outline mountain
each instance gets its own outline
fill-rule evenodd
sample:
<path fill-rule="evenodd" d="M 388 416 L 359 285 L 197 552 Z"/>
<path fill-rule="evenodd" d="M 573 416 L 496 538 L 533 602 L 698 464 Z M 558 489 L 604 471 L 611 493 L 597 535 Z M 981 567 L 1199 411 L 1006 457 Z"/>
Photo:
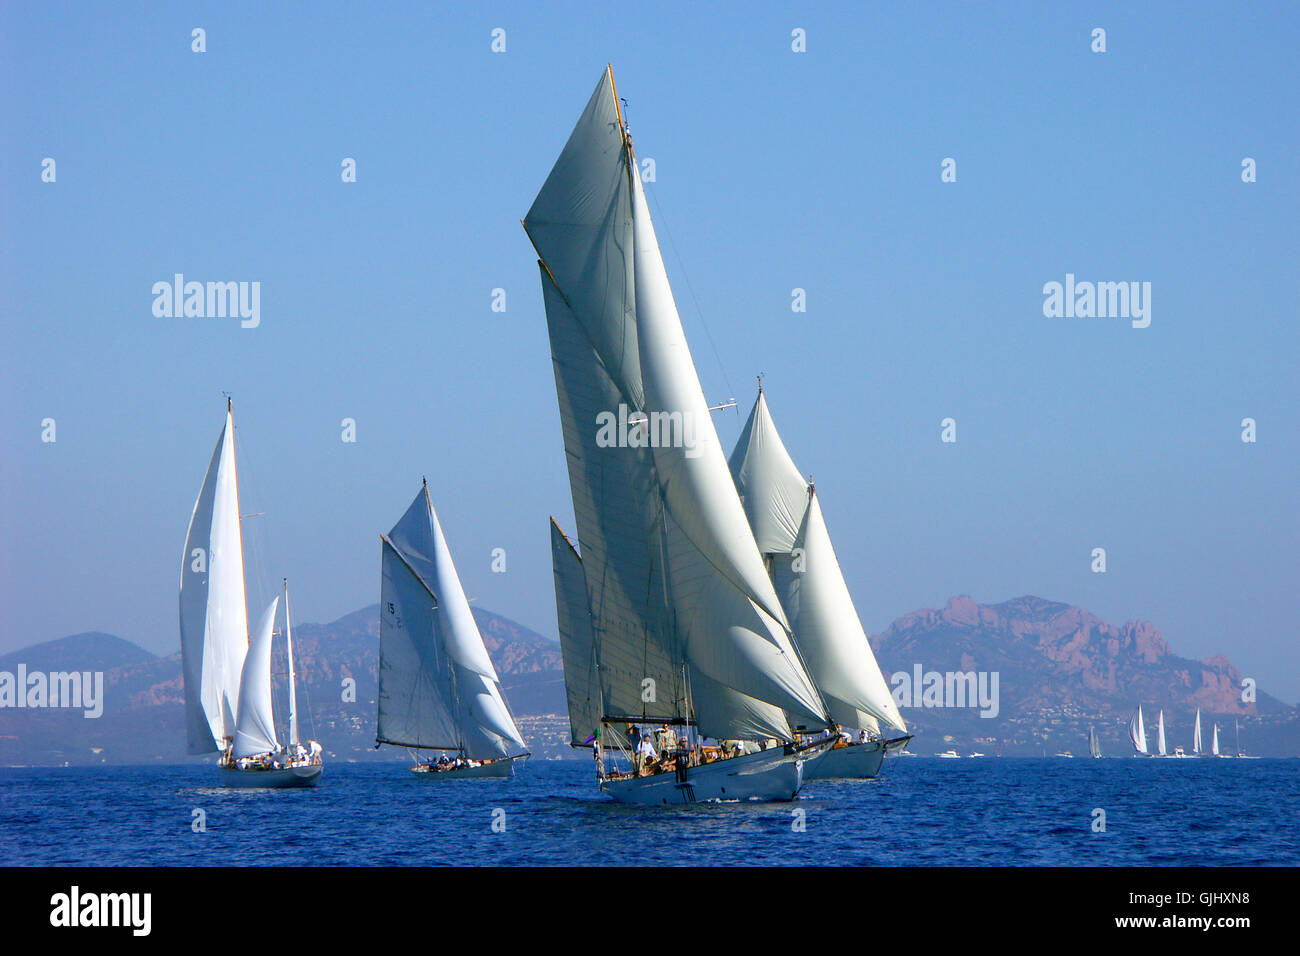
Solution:
<path fill-rule="evenodd" d="M 871 641 L 891 686 L 911 682 L 918 666 L 923 674 L 983 673 L 989 691 L 997 674 L 997 717 L 979 717 L 980 708 L 907 706 L 902 711 L 917 736 L 910 749 L 924 754 L 954 747 L 1008 755 L 1051 754 L 1063 749 L 1085 753 L 1088 726 L 1096 727 L 1107 755 L 1128 754 L 1125 726 L 1131 710 L 1141 702 L 1153 725 L 1156 710 L 1164 707 L 1170 744 L 1190 747 L 1192 713 L 1200 706 L 1207 739 L 1215 719 L 1225 748 L 1233 747 L 1235 719 L 1241 718 L 1243 750 L 1259 755 L 1294 756 L 1300 752 L 1300 712 L 1261 692 L 1254 703 L 1241 702 L 1241 673 L 1222 655 L 1198 661 L 1177 656 L 1150 622 L 1110 625 L 1081 608 L 1029 596 L 986 606 L 960 595 L 939 610 L 918 610 L 899 619 Z M 89 632 L 44 643 L 0 657 L 0 672 L 88 670 L 104 672 L 104 705 L 101 717 L 87 720 L 80 710 L 0 708 L 0 764 L 169 763 L 191 760 L 185 753 L 180 654 L 158 657 L 116 636 Z M 322 741 L 331 760 L 406 760 L 398 748 L 373 749 L 378 647 L 378 606 L 372 605 L 327 624 L 294 625 L 301 733 Z M 474 613 L 512 709 L 535 757 L 570 756 L 559 643 L 507 618 L 476 608 Z M 276 713 L 286 713 L 285 662 L 276 662 Z M 916 705 L 925 703 L 918 687 Z"/>
<path fill-rule="evenodd" d="M 1222 742 L 1231 747 L 1235 719 L 1244 718 L 1249 731 L 1242 745 L 1252 753 L 1294 756 L 1300 752 L 1300 712 L 1261 691 L 1254 702 L 1243 702 L 1242 673 L 1222 654 L 1198 661 L 1176 655 L 1152 623 L 1134 620 L 1117 627 L 1078 607 L 1026 595 L 997 605 L 980 605 L 968 596 L 957 596 L 941 610 L 921 609 L 898 619 L 884 633 L 870 639 L 886 677 L 903 672 L 914 677 L 918 664 L 924 672 L 998 674 L 998 716 L 980 717 L 977 709 L 946 706 L 903 708 L 904 716 L 917 732 L 916 753 L 936 752 L 954 745 L 1007 754 L 1035 755 L 1063 750 L 1085 754 L 1088 726 L 1096 726 L 1105 754 L 1131 753 L 1125 729 L 1131 712 L 1141 703 L 1150 728 L 1159 709 L 1164 709 L 1170 749 L 1179 744 L 1190 751 L 1194 712 L 1200 707 L 1207 742 L 1212 721 L 1219 721 Z"/>

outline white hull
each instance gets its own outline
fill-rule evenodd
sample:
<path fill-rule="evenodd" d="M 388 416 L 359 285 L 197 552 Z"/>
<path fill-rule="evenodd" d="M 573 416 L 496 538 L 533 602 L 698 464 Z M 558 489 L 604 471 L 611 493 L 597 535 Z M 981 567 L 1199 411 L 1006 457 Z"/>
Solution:
<path fill-rule="evenodd" d="M 412 767 L 411 771 L 423 779 L 430 780 L 478 779 L 487 778 L 507 778 L 513 775 L 513 759 L 500 759 L 474 767 L 465 767 L 448 770 L 426 770 L 424 765 Z"/>
<path fill-rule="evenodd" d="M 803 773 L 804 781 L 819 779 L 869 779 L 878 776 L 885 754 L 885 745 L 880 739 L 863 743 L 852 743 L 847 746 L 828 750 L 824 753 L 805 762 Z"/>
<path fill-rule="evenodd" d="M 650 776 L 602 781 L 599 788 L 620 803 L 653 805 L 682 804 L 714 800 L 793 800 L 802 784 L 803 753 L 787 754 L 779 747 L 765 751 L 726 759 L 687 769 L 685 782 L 679 782 L 676 772 L 666 772 Z"/>
<path fill-rule="evenodd" d="M 319 764 L 286 768 L 275 770 L 242 770 L 226 767 L 220 768 L 224 785 L 237 788 L 262 788 L 275 789 L 313 787 L 317 785 L 323 772 L 323 766 Z"/>

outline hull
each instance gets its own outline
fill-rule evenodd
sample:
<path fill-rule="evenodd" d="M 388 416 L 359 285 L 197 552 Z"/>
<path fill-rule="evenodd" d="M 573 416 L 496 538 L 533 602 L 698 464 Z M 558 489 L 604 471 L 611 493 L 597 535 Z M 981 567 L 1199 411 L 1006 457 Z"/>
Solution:
<path fill-rule="evenodd" d="M 862 743 L 852 743 L 847 746 L 828 750 L 821 755 L 806 761 L 803 770 L 803 781 L 819 779 L 870 779 L 878 776 L 884 757 L 886 748 L 881 740 Z"/>
<path fill-rule="evenodd" d="M 782 749 L 773 748 L 767 751 L 728 759 L 687 769 L 685 781 L 679 781 L 676 773 L 669 772 L 643 777 L 601 781 L 600 789 L 620 803 L 651 805 L 683 804 L 707 801 L 737 800 L 792 801 L 802 784 L 802 772 L 805 762 L 801 753 L 786 754 Z"/>
<path fill-rule="evenodd" d="M 317 764 L 308 766 L 286 768 L 275 770 L 241 770 L 233 768 L 221 768 L 222 781 L 225 786 L 240 788 L 255 788 L 276 789 L 314 787 L 319 783 L 323 770 L 323 765 Z"/>
<path fill-rule="evenodd" d="M 443 771 L 425 769 L 426 765 L 419 765 L 409 769 L 421 778 L 429 781 L 441 780 L 497 778 L 507 778 L 513 774 L 513 759 L 500 759 L 474 767 L 465 767 Z"/>

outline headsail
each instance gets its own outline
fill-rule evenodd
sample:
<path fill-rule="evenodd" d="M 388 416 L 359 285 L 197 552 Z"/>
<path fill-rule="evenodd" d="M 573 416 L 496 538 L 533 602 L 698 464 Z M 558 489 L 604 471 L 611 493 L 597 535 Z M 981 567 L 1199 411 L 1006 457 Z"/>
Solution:
<path fill-rule="evenodd" d="M 249 643 L 234 442 L 233 416 L 228 402 L 227 416 L 191 517 L 182 561 L 179 607 L 188 750 L 192 755 L 220 750 L 235 736 L 241 672 Z"/>
<path fill-rule="evenodd" d="M 239 696 L 236 731 L 233 744 L 233 756 L 237 759 L 275 751 L 279 748 L 275 731 L 272 701 L 271 661 L 274 626 L 279 600 L 278 595 L 264 613 L 252 638 L 242 671 Z"/>
<path fill-rule="evenodd" d="M 730 468 L 760 548 L 770 557 L 773 578 L 806 667 L 826 701 L 833 719 L 842 726 L 868 728 L 880 721 L 903 732 L 907 729 L 868 641 L 832 545 L 817 495 L 802 477 L 779 437 L 761 390 L 730 461 Z"/>
<path fill-rule="evenodd" d="M 1139 704 L 1130 722 L 1129 728 L 1130 738 L 1137 753 L 1142 754 L 1148 754 L 1148 748 L 1141 708 Z"/>
<path fill-rule="evenodd" d="M 422 488 L 402 518 L 383 539 L 377 740 L 382 743 L 460 751 L 477 760 L 523 755 L 527 749 L 501 695 L 497 677 L 466 599 L 426 488 Z"/>
<path fill-rule="evenodd" d="M 732 485 L 680 324 L 638 176 L 634 173 L 610 72 L 606 71 L 523 224 L 540 255 L 553 360 L 603 699 L 605 719 L 653 712 L 656 718 L 696 717 L 705 735 L 793 737 L 784 712 L 824 727 L 829 715 L 790 643 L 786 622 Z M 609 421 L 625 422 L 639 418 L 626 442 Z"/>

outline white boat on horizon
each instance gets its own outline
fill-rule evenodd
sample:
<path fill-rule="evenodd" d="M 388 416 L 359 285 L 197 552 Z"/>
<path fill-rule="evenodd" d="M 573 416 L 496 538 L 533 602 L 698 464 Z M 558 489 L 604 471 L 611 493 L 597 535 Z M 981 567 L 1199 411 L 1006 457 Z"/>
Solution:
<path fill-rule="evenodd" d="M 442 751 L 438 759 L 416 760 L 411 771 L 430 781 L 510 777 L 514 761 L 530 755 L 501 691 L 499 680 L 464 592 L 427 488 L 424 482 L 411 504 L 387 535 L 381 535 L 382 571 L 380 613 L 376 745 L 389 744 L 412 750 Z"/>
<path fill-rule="evenodd" d="M 790 800 L 801 786 L 804 761 L 831 746 L 831 739 L 808 744 L 799 737 L 834 729 L 829 712 L 793 643 L 791 627 L 759 551 L 728 468 L 678 315 L 613 79 L 608 66 L 522 223 L 537 253 L 579 549 L 551 522 L 552 553 L 571 746 L 592 748 L 599 789 L 619 802 L 662 805 L 710 800 Z"/>
<path fill-rule="evenodd" d="M 1135 756 L 1150 756 L 1141 707 L 1139 703 L 1129 723 L 1129 735 L 1135 751 Z"/>
<path fill-rule="evenodd" d="M 960 759 L 961 755 L 954 749 L 951 749 L 934 755 L 939 758 L 950 759 Z"/>
<path fill-rule="evenodd" d="M 179 600 L 179 615 L 188 751 L 192 754 L 220 753 L 218 764 L 224 786 L 277 789 L 315 786 L 323 771 L 322 748 L 313 740 L 304 748 L 298 738 L 295 682 L 287 578 L 283 583 L 289 702 L 289 745 L 286 750 L 277 739 L 272 701 L 271 657 L 279 597 L 273 599 L 249 640 L 232 403 L 227 399 L 227 417 L 190 519 L 183 556 Z"/>

